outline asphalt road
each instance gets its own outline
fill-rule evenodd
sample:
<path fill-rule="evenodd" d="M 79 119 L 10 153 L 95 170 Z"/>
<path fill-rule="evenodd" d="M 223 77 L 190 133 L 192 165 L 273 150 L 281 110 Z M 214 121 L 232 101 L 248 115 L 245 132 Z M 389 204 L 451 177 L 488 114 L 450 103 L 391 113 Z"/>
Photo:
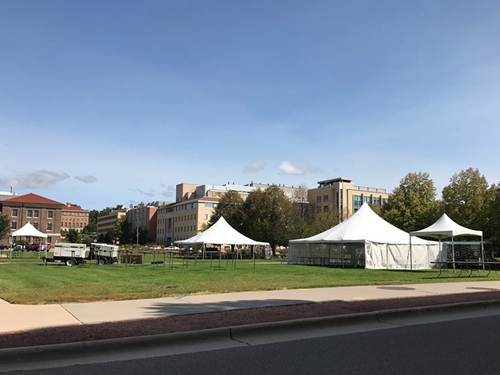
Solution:
<path fill-rule="evenodd" d="M 142 359 L 38 370 L 15 372 L 10 374 L 57 375 L 68 374 L 77 375 L 118 374 L 122 375 L 143 374 L 197 374 L 210 375 L 233 374 L 243 375 L 250 374 L 268 375 L 285 374 L 368 374 L 372 375 L 429 374 L 449 375 L 466 374 L 500 374 L 500 362 L 498 337 L 500 337 L 500 315 L 486 317 L 409 326 L 335 336 L 235 348 L 220 350 Z"/>

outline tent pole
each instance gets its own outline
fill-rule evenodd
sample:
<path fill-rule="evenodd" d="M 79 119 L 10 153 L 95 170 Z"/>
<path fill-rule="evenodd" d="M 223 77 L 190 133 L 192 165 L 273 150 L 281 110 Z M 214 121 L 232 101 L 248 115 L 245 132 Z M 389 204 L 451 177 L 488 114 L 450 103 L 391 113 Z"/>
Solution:
<path fill-rule="evenodd" d="M 454 237 L 452 234 L 452 255 L 453 269 L 455 272 L 455 259 L 454 244 Z"/>
<path fill-rule="evenodd" d="M 410 270 L 414 269 L 412 267 L 412 247 L 411 234 L 409 234 L 409 239 L 410 249 L 409 247 L 410 255 L 409 253 L 410 257 Z"/>
<path fill-rule="evenodd" d="M 485 263 L 484 248 L 483 237 L 481 234 L 481 254 L 483 265 L 483 271 L 485 271 L 485 266 L 484 261 Z"/>

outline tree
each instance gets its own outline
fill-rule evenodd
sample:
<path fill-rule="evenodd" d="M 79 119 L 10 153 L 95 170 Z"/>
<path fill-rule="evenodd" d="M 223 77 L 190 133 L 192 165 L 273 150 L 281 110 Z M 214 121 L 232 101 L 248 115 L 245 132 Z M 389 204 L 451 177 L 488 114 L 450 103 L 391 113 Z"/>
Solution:
<path fill-rule="evenodd" d="M 260 189 L 250 192 L 244 204 L 243 210 L 245 214 L 243 229 L 246 235 L 256 240 L 269 242 L 274 255 L 277 245 L 287 245 L 290 235 L 290 222 L 291 202 L 280 188 L 274 185 L 270 185 L 264 192 Z"/>
<path fill-rule="evenodd" d="M 381 216 L 390 223 L 403 230 L 408 232 L 424 228 L 432 224 L 439 217 L 438 206 L 436 199 L 436 190 L 433 181 L 427 172 L 408 173 L 400 182 L 399 186 L 395 188 L 386 205 L 382 207 Z"/>
<path fill-rule="evenodd" d="M 500 247 L 500 185 L 493 184 L 488 190 L 486 197 L 484 212 L 484 220 L 482 229 L 483 231 L 483 237 L 491 241 L 496 247 Z"/>
<path fill-rule="evenodd" d="M 450 180 L 450 184 L 443 188 L 442 197 L 445 211 L 449 217 L 461 225 L 467 227 L 474 229 L 480 229 L 487 221 L 484 214 L 486 205 L 490 194 L 488 191 L 489 187 L 486 178 L 476 169 L 469 168 L 453 175 Z"/>
<path fill-rule="evenodd" d="M 79 240 L 79 233 L 76 229 L 70 228 L 72 229 L 69 229 L 65 236 L 67 242 L 72 243 L 77 243 Z"/>
<path fill-rule="evenodd" d="M 95 210 L 90 210 L 89 213 L 89 221 L 87 225 L 83 228 L 82 233 L 87 234 L 95 234 L 97 230 L 97 219 L 99 215 L 99 211 Z"/>
<path fill-rule="evenodd" d="M 292 199 L 291 206 L 289 229 L 289 233 L 290 239 L 296 239 L 305 237 L 309 227 L 315 219 L 315 205 L 308 202 L 307 195 L 307 187 L 302 184 L 294 191 L 294 195 Z"/>
<path fill-rule="evenodd" d="M 235 230 L 241 231 L 242 226 L 244 217 L 243 208 L 244 202 L 242 198 L 238 192 L 231 190 L 223 195 L 220 200 L 216 207 L 212 216 L 208 224 L 211 226 L 217 222 L 220 217 L 225 217 L 224 218 Z"/>
<path fill-rule="evenodd" d="M 116 222 L 114 226 L 112 235 L 114 239 L 118 239 L 120 244 L 125 244 L 132 243 L 132 236 L 133 238 L 132 230 L 132 224 L 128 221 L 126 216 L 121 216 Z"/>
<path fill-rule="evenodd" d="M 10 229 L 11 229 L 10 225 L 10 221 L 8 217 L 5 215 L 0 215 L 0 240 L 6 237 L 10 234 Z"/>

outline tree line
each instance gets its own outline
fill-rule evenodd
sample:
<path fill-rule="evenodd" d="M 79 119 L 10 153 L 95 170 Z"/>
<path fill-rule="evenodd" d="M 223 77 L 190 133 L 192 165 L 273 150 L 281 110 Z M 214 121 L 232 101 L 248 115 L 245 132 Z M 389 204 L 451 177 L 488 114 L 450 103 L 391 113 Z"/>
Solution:
<path fill-rule="evenodd" d="M 442 189 L 442 199 L 437 199 L 437 192 L 433 181 L 427 172 L 408 173 L 393 191 L 386 205 L 372 207 L 372 209 L 388 222 L 407 232 L 422 229 L 432 224 L 444 213 L 459 224 L 469 228 L 483 231 L 483 237 L 498 246 L 500 242 L 500 185 L 489 185 L 486 179 L 477 169 L 470 168 L 453 175 L 448 185 Z M 236 191 L 230 191 L 223 195 L 206 228 L 214 224 L 222 215 L 234 229 L 255 240 L 269 242 L 273 250 L 277 245 L 286 246 L 289 240 L 307 237 L 317 234 L 338 224 L 337 212 L 315 213 L 315 205 L 303 199 L 289 199 L 279 187 L 271 186 L 264 190 L 252 191 L 244 201 Z"/>
<path fill-rule="evenodd" d="M 433 181 L 427 172 L 408 173 L 393 191 L 386 205 L 372 207 L 381 217 L 397 227 L 407 232 L 422 229 L 432 224 L 444 213 L 459 224 L 469 228 L 483 231 L 484 240 L 489 240 L 496 246 L 500 246 L 500 184 L 490 184 L 478 169 L 469 168 L 453 175 L 448 184 L 442 189 L 441 199 L 437 199 L 437 192 Z M 307 190 L 304 185 L 297 191 L 297 195 L 291 199 L 277 186 L 272 185 L 264 190 L 260 189 L 250 192 L 245 201 L 236 191 L 229 191 L 222 196 L 209 222 L 203 229 L 207 229 L 223 216 L 230 225 L 241 233 L 257 241 L 269 242 L 274 250 L 277 246 L 287 246 L 290 239 L 304 238 L 317 234 L 338 224 L 338 217 L 335 211 L 317 213 L 314 204 L 307 202 Z M 125 217 L 119 220 L 112 231 L 96 239 L 97 218 L 123 206 L 119 205 L 101 210 L 91 210 L 89 214 L 89 224 L 79 233 L 71 229 L 66 235 L 67 240 L 74 242 L 88 242 L 95 241 L 112 243 L 117 237 L 122 245 L 137 242 L 137 233 L 132 231 L 132 227 Z M 0 215 L 0 238 L 5 237 L 10 233 L 9 220 L 6 216 Z M 145 244 L 147 236 L 147 231 L 139 230 L 139 244 Z"/>

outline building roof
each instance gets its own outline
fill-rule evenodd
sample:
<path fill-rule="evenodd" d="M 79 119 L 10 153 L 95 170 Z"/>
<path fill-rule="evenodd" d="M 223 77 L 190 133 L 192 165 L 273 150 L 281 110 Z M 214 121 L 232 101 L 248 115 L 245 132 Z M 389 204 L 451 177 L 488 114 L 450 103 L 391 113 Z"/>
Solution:
<path fill-rule="evenodd" d="M 62 209 L 62 211 L 80 212 L 88 212 L 88 210 L 85 210 L 78 206 L 74 205 L 70 205 L 66 204 Z"/>
<path fill-rule="evenodd" d="M 209 202 L 218 203 L 220 200 L 220 198 L 214 197 L 208 197 L 204 196 L 204 197 L 190 199 L 172 203 L 167 205 L 168 206 L 174 206 L 187 204 L 191 203 L 202 202 Z"/>
<path fill-rule="evenodd" d="M 6 199 L 2 201 L 3 204 L 14 203 L 36 204 L 39 205 L 51 205 L 64 206 L 64 204 L 44 197 L 38 195 L 33 193 L 23 195 L 19 196 L 14 196 L 16 197 Z"/>

